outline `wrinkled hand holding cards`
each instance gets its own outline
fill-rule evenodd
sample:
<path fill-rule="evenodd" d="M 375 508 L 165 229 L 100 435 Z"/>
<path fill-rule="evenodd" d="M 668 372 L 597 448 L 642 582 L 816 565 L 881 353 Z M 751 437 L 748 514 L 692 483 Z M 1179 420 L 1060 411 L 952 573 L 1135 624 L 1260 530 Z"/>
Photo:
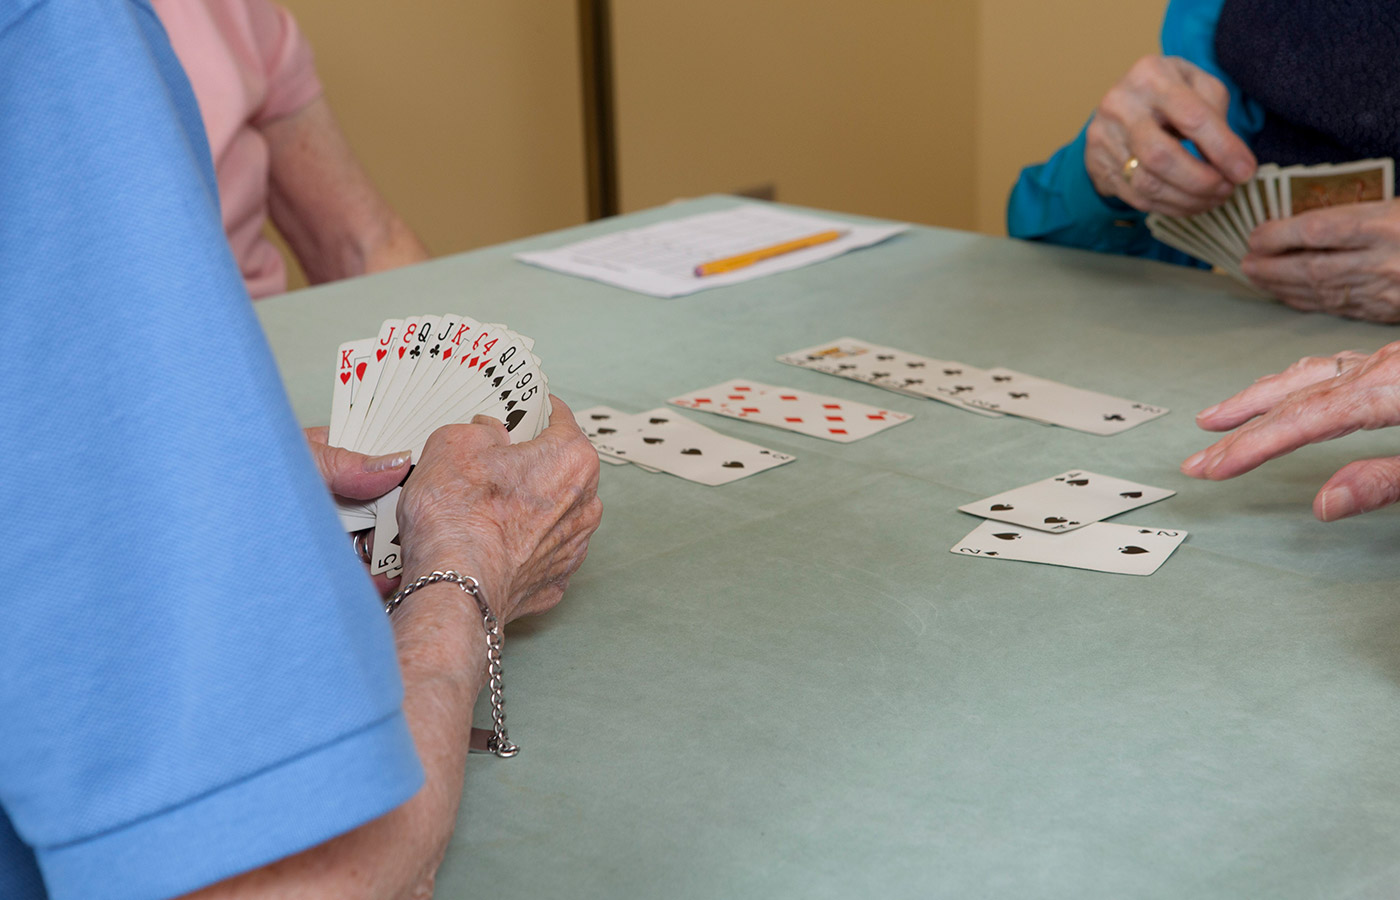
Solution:
<path fill-rule="evenodd" d="M 492 416 L 505 424 L 513 444 L 536 437 L 549 422 L 548 383 L 532 350 L 533 341 L 497 324 L 484 324 L 463 315 L 422 316 L 384 321 L 376 337 L 342 343 L 338 351 L 328 444 L 374 456 L 410 449 L 416 462 L 432 432 L 446 424 L 470 422 L 475 415 Z M 341 521 L 348 532 L 375 528 L 370 572 L 392 576 L 402 571 L 396 512 L 400 488 L 370 502 L 338 500 Z"/>
<path fill-rule="evenodd" d="M 1113 435 L 1166 414 L 1169 409 L 1086 390 L 1004 368 L 980 369 L 963 363 L 926 357 L 849 337 L 780 355 L 778 361 L 858 381 L 904 394 L 937 400 L 984 416 L 1007 414 L 1103 436 Z"/>
<path fill-rule="evenodd" d="M 1260 165 L 1253 180 L 1238 187 L 1221 206 L 1189 217 L 1173 217 L 1152 213 L 1145 221 L 1155 239 L 1213 265 L 1252 288 L 1259 289 L 1241 272 L 1239 262 L 1248 252 L 1249 236 L 1260 223 L 1294 216 L 1312 209 L 1363 202 L 1388 201 L 1394 198 L 1393 162 L 1389 157 L 1336 164 L 1283 167 L 1271 164 Z"/>
<path fill-rule="evenodd" d="M 1031 562 L 1131 575 L 1151 575 L 1186 538 L 1186 531 L 1106 523 L 1100 520 L 1173 496 L 1176 492 L 1080 470 L 1074 470 L 959 507 L 960 511 L 988 519 L 952 548 L 951 553 L 983 558 Z"/>

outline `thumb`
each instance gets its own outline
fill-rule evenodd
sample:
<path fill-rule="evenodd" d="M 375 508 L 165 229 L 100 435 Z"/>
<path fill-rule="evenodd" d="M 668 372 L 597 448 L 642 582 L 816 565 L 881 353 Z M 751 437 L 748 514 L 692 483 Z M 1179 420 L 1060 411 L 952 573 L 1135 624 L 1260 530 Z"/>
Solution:
<path fill-rule="evenodd" d="M 400 483 L 407 474 L 411 457 L 410 450 L 374 457 L 312 441 L 309 445 L 315 462 L 323 480 L 333 494 L 352 499 L 372 499 L 384 495 Z"/>
<path fill-rule="evenodd" d="M 1329 522 L 1371 511 L 1400 501 L 1400 456 L 1356 461 L 1342 468 L 1320 490 L 1314 502 L 1314 513 L 1319 520 Z"/>

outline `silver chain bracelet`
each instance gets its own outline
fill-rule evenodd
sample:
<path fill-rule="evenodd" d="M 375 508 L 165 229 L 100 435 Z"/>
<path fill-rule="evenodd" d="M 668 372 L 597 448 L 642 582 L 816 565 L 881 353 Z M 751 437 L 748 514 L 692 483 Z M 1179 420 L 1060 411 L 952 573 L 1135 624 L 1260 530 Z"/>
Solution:
<path fill-rule="evenodd" d="M 480 586 L 475 578 L 449 570 L 432 572 L 418 578 L 415 582 L 404 585 L 384 602 L 385 613 L 391 615 L 408 596 L 421 588 L 440 582 L 455 583 L 474 600 L 483 618 L 486 635 L 490 699 L 492 709 L 493 731 L 488 733 L 481 729 L 472 728 L 472 749 L 483 749 L 501 758 L 509 758 L 519 754 L 519 747 L 509 741 L 505 724 L 501 654 L 503 640 L 498 621 L 487 604 Z M 478 746 L 478 734 L 488 735 L 483 748 Z"/>

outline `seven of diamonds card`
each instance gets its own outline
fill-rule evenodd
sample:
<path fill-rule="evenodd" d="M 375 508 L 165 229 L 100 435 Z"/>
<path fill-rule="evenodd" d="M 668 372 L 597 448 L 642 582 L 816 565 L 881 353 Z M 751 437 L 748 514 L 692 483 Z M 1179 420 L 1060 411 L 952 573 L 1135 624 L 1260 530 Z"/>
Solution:
<path fill-rule="evenodd" d="M 852 442 L 908 421 L 911 415 L 839 398 L 745 380 L 733 380 L 667 400 L 670 404 L 759 423 L 836 442 Z"/>

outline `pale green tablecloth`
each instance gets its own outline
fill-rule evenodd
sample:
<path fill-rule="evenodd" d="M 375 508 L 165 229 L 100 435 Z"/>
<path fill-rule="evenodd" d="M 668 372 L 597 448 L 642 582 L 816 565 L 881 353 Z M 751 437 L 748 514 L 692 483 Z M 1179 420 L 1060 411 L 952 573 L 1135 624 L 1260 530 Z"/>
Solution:
<path fill-rule="evenodd" d="M 712 197 L 259 303 L 299 416 L 309 425 L 327 419 L 336 344 L 374 333 L 381 319 L 423 312 L 465 312 L 533 336 L 554 390 L 577 409 L 599 403 L 641 411 L 683 391 L 742 376 L 913 412 L 913 422 L 848 446 L 694 412 L 709 427 L 799 456 L 796 463 L 717 489 L 627 467 L 603 469 L 604 522 L 563 606 L 511 628 L 505 645 L 509 728 L 525 750 L 515 761 L 471 757 L 461 825 L 440 876 L 438 897 L 511 897 L 1382 898 L 1400 894 L 1400 519 L 1391 511 L 1324 526 L 1310 516 L 1311 496 L 1330 473 L 1352 458 L 1393 453 L 1400 431 L 1365 434 L 1302 451 L 1229 484 L 1196 483 L 1177 474 L 1177 463 L 1209 440 L 1191 422 L 1195 411 L 1303 355 L 1382 346 L 1400 331 L 1291 311 L 1235 293 L 1225 279 L 1175 267 L 925 228 L 810 268 L 668 302 L 528 267 L 509 255 L 735 202 Z M 947 549 L 978 523 L 956 506 L 1075 466 L 1175 489 L 1180 495 L 1119 520 L 1191 531 L 1189 541 L 1150 579 L 954 557 Z M 995 420 L 775 363 L 774 355 L 844 334 L 979 366 L 999 365 L 1172 408 L 1170 416 L 1107 439 L 1014 419 Z"/>

